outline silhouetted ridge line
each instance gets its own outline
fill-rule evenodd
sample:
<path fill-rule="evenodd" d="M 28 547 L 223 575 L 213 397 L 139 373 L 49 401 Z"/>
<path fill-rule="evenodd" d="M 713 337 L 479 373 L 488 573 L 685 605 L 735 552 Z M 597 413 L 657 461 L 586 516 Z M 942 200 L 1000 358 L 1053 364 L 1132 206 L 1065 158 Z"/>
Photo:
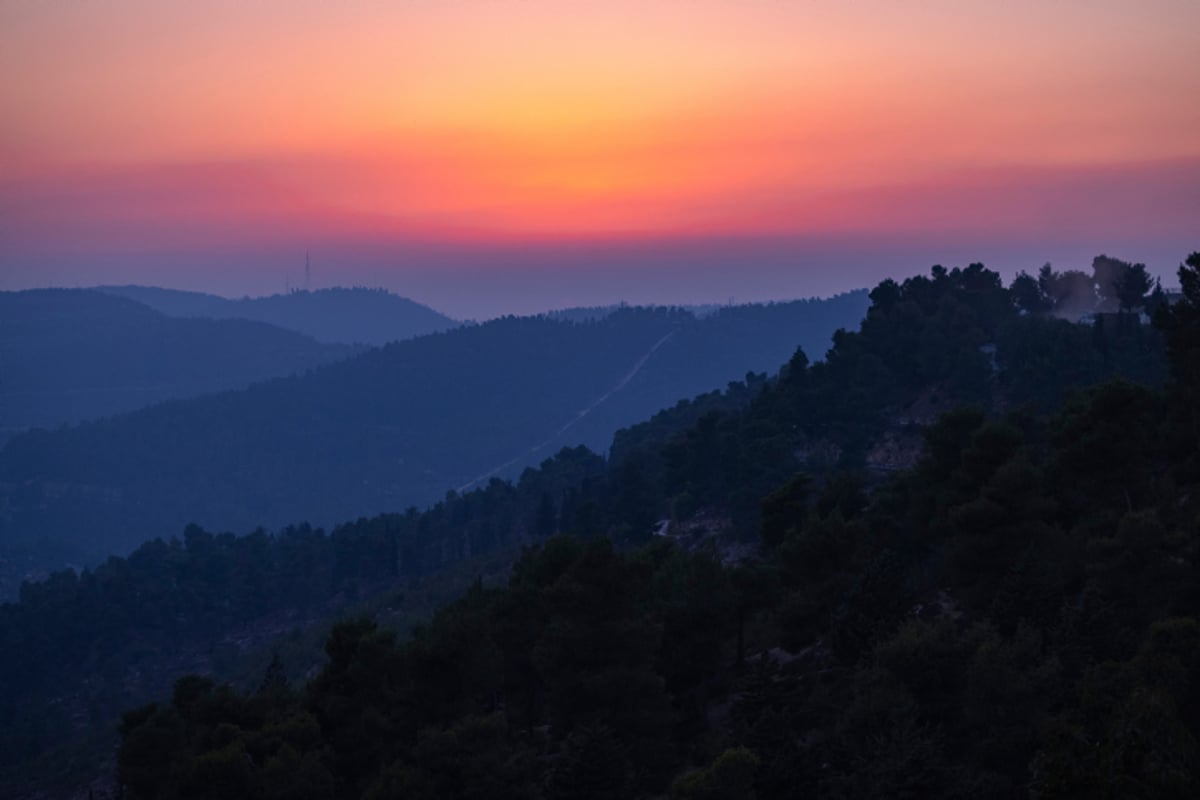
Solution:
<path fill-rule="evenodd" d="M 234 300 L 207 294 L 141 286 L 107 286 L 98 290 L 136 300 L 171 316 L 250 319 L 297 331 L 321 341 L 378 345 L 452 329 L 460 323 L 424 305 L 380 289 L 350 288 L 334 288 Z"/>

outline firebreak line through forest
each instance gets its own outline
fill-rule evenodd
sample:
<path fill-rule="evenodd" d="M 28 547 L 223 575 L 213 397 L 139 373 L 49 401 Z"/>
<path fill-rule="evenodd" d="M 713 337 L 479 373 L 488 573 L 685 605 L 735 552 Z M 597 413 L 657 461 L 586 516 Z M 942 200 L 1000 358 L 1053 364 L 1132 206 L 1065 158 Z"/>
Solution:
<path fill-rule="evenodd" d="M 591 412 L 607 401 L 610 397 L 625 387 L 640 371 L 657 350 L 674 335 L 673 331 L 663 336 L 635 362 L 629 371 L 611 388 L 577 414 L 550 437 L 517 456 L 492 469 L 457 488 L 458 494 L 465 492 L 515 464 L 520 460 L 528 458 L 545 449 L 557 441 Z"/>

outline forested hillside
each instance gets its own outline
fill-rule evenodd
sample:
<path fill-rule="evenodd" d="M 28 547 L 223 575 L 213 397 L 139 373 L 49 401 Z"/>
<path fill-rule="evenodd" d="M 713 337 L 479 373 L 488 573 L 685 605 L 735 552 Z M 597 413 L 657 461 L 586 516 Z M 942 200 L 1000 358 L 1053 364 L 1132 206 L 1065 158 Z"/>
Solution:
<path fill-rule="evenodd" d="M 566 796 L 567 787 L 597 781 L 590 796 L 629 796 L 666 789 L 688 765 L 713 764 L 677 785 L 681 797 L 721 796 L 711 785 L 736 778 L 773 797 L 794 783 L 838 797 L 879 793 L 901 777 L 916 795 L 976 791 L 1008 797 L 1032 779 L 1023 770 L 1048 740 L 1027 735 L 1046 721 L 1104 727 L 1076 707 L 1080 683 L 1103 659 L 1131 660 L 1155 618 L 1194 611 L 1195 508 L 1185 487 L 1196 483 L 1195 390 L 1196 295 L 1165 319 L 1177 382 L 1167 394 L 1121 382 L 1059 404 L 1071 387 L 1120 374 L 1158 385 L 1167 366 L 1160 333 L 1134 324 L 1112 332 L 1022 313 L 995 274 L 974 266 L 878 286 L 860 332 L 839 334 L 826 362 L 813 364 L 799 351 L 775 378 L 758 377 L 679 405 L 617 435 L 609 462 L 580 449 L 563 452 L 517 480 L 447 497 L 430 510 L 361 520 L 326 535 L 303 528 L 239 538 L 189 531 L 183 542 L 153 543 L 81 575 L 66 571 L 32 586 L 0 615 L 4 649 L 32 656 L 5 666 L 8 751 L 26 765 L 70 738 L 70 726 L 102 726 L 167 652 L 203 649 L 255 621 L 418 579 L 485 553 L 532 543 L 507 590 L 478 589 L 407 644 L 362 623 L 335 632 L 324 673 L 303 693 L 285 689 L 276 668 L 257 695 L 211 689 L 204 681 L 180 684 L 174 703 L 126 717 L 121 775 L 134 795 L 199 796 L 206 792 L 292 797 L 297 775 L 315 796 L 408 792 L 433 796 Z M 1027 703 L 990 741 L 976 736 L 982 715 L 1017 702 Z M 1127 541 L 1144 523 L 1161 531 L 1132 568 L 1125 564 Z M 906 469 L 878 443 L 908 437 L 921 441 Z M 1033 336 L 1057 343 L 1044 360 L 1009 361 Z M 1053 700 L 1019 683 L 1054 668 Z M 921 432 L 921 416 L 968 403 L 990 410 L 952 412 Z M 1154 588 L 1133 608 L 1125 604 L 1145 568 Z M 501 782 L 482 788 L 472 776 L 490 771 Z M 996 661 L 1010 672 L 975 674 Z"/>
<path fill-rule="evenodd" d="M 202 293 L 132 285 L 98 287 L 99 291 L 135 300 L 170 316 L 255 320 L 301 333 L 322 342 L 379 345 L 447 330 L 459 326 L 458 322 L 426 306 L 386 291 L 361 288 L 334 288 L 250 298 L 232 299 Z"/>
<path fill-rule="evenodd" d="M 241 320 L 173 319 L 139 303 L 93 291 L 58 289 L 0 293 L 0 441 L 30 427 L 51 428 L 137 409 L 161 401 L 244 387 L 254 382 L 300 372 L 357 353 L 354 347 L 318 343 L 311 338 L 266 324 Z"/>
<path fill-rule="evenodd" d="M 947 413 L 924 431 L 926 447 L 917 463 L 869 492 L 842 477 L 796 474 L 760 500 L 760 557 L 732 565 L 718 546 L 688 548 L 678 536 L 623 553 L 601 534 L 553 538 L 526 550 L 505 588 L 475 588 L 404 641 L 366 619 L 343 623 L 327 639 L 325 667 L 302 688 L 290 686 L 275 663 L 256 688 L 242 693 L 197 676 L 180 678 L 169 701 L 128 712 L 122 721 L 118 779 L 131 797 L 498 797 L 551 798 L 669 796 L 674 798 L 873 797 L 1191 798 L 1200 792 L 1200 379 L 1200 253 L 1180 272 L 1186 299 L 1158 315 L 1171 357 L 1171 381 L 1164 392 L 1115 380 L 1075 395 L 1049 416 L 1019 410 L 995 416 L 968 408 Z M 877 291 L 875 321 L 927 291 L 955 295 L 971 283 L 953 273 Z M 771 393 L 778 402 L 802 393 L 808 374 L 796 361 Z"/>
<path fill-rule="evenodd" d="M 596 322 L 578 324 L 541 318 L 506 318 L 387 346 L 301 376 L 264 383 L 243 391 L 168 404 L 62 431 L 33 433 L 12 439 L 0 454 L 0 535 L 4 545 L 82 562 L 127 550 L 152 537 L 176 532 L 192 521 L 217 530 L 247 530 L 305 520 L 321 525 L 435 501 L 449 489 L 474 486 L 494 475 L 512 476 L 568 445 L 585 444 L 603 451 L 615 431 L 683 398 L 723 386 L 747 372 L 774 369 L 800 342 L 827 343 L 833 331 L 861 320 L 865 294 L 825 300 L 730 308 L 699 321 L 688 312 L 666 309 L 625 309 Z"/>

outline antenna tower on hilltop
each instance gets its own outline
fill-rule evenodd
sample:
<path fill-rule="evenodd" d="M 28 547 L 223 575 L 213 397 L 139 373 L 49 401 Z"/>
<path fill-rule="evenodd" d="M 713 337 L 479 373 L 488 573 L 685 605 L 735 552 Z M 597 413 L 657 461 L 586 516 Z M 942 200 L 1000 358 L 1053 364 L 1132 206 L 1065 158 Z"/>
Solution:
<path fill-rule="evenodd" d="M 307 292 L 311 290 L 311 265 L 308 251 L 306 251 L 305 272 L 305 291 Z"/>

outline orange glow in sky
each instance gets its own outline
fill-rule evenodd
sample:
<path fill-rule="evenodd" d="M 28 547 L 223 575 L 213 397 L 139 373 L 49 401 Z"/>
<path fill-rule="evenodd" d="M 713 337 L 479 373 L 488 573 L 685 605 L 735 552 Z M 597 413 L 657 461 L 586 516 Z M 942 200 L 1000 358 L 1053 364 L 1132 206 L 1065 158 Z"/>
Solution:
<path fill-rule="evenodd" d="M 831 2 L 798 0 L 258 0 L 180 0 L 0 0 L 0 190 L 11 238 L 36 251 L 40 235 L 107 244 L 153 225 L 160 237 L 174 225 L 217 232 L 296 229 L 442 240 L 555 240 L 713 234 L 764 235 L 949 228 L 979 230 L 1021 224 L 1020 200 L 1004 200 L 1009 173 L 1049 186 L 1063 176 L 1149 169 L 1141 193 L 1154 199 L 1163 166 L 1200 164 L 1200 70 L 1194 58 L 1200 6 L 1195 0 L 1046 2 L 965 0 Z M 1197 207 L 1177 209 L 1177 193 L 1161 204 L 1180 225 Z M 961 192 L 990 197 L 985 209 L 962 205 Z"/>

